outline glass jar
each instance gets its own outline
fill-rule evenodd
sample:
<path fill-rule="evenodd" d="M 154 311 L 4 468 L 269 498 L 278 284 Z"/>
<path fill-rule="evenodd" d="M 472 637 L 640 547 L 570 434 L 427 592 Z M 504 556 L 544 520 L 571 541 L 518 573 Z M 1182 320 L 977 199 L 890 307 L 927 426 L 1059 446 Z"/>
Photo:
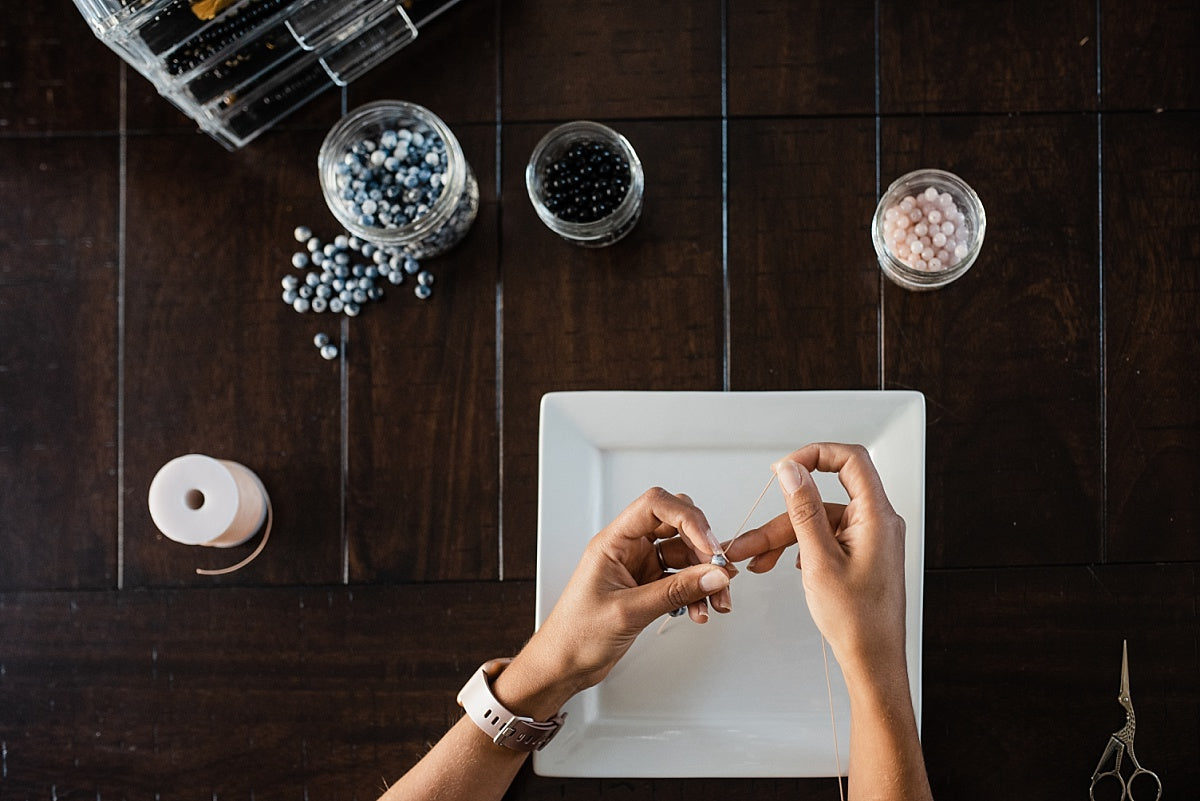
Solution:
<path fill-rule="evenodd" d="M 586 247 L 603 247 L 618 241 L 632 230 L 641 213 L 644 187 L 644 172 L 638 156 L 625 137 L 605 125 L 588 121 L 575 121 L 558 126 L 545 135 L 535 148 L 526 169 L 526 186 L 529 197 L 540 219 L 553 231 L 567 241 Z M 589 192 L 578 207 L 575 202 L 579 195 L 566 196 L 568 181 L 584 182 Z"/>
<path fill-rule="evenodd" d="M 386 100 L 369 103 L 349 113 L 328 132 L 318 154 L 318 166 L 323 195 L 330 210 L 347 231 L 389 252 L 403 252 L 421 260 L 443 254 L 463 239 L 475 218 L 479 207 L 479 186 L 455 136 L 441 119 L 422 106 L 401 101 Z"/>
<path fill-rule="evenodd" d="M 872 221 L 872 239 L 882 271 L 896 284 L 907 289 L 921 291 L 942 287 L 961 277 L 974 264 L 983 243 L 986 226 L 985 210 L 978 196 L 966 182 L 952 173 L 934 169 L 921 169 L 904 175 L 891 184 L 879 202 Z"/>

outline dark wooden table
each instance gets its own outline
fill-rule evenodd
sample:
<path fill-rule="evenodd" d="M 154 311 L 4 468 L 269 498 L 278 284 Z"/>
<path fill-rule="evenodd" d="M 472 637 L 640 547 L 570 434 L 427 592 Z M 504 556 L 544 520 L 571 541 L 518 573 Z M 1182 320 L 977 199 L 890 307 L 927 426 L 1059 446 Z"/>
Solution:
<path fill-rule="evenodd" d="M 1189 2 L 870 3 L 663 0 L 655 3 L 469 0 L 436 22 L 412 46 L 341 93 L 332 91 L 239 153 L 222 151 L 92 37 L 69 1 L 3 2 L 0 66 L 0 799 L 372 799 L 459 716 L 453 694 L 479 661 L 515 650 L 532 631 L 538 403 L 543 392 L 570 389 L 731 390 L 906 388 L 926 393 L 928 418 L 923 740 L 939 798 L 1082 799 L 1108 733 L 1123 722 L 1116 696 L 1121 640 L 1128 638 L 1141 761 L 1161 775 L 1167 799 L 1197 798 L 1200 776 L 1200 6 Z M 425 103 L 453 126 L 480 180 L 483 207 L 467 240 L 435 264 L 437 291 L 428 303 L 399 290 L 355 319 L 297 315 L 278 300 L 297 223 L 333 233 L 313 169 L 319 141 L 344 110 L 383 96 Z M 636 145 L 648 173 L 644 216 L 629 239 L 599 252 L 570 247 L 541 226 L 526 197 L 522 170 L 535 141 L 554 124 L 579 117 L 609 121 Z M 939 292 L 911 294 L 880 278 L 866 228 L 882 187 L 904 172 L 929 165 L 962 174 L 985 200 L 989 221 L 986 248 L 969 275 Z M 192 568 L 228 564 L 232 553 L 167 542 L 148 518 L 147 486 L 162 463 L 187 451 L 240 460 L 261 475 L 275 504 L 276 532 L 261 559 L 229 577 L 197 577 Z M 835 799 L 832 780 L 544 780 L 525 770 L 511 799 Z M 310 344 L 319 329 L 335 335 L 345 357 L 326 363 Z"/>

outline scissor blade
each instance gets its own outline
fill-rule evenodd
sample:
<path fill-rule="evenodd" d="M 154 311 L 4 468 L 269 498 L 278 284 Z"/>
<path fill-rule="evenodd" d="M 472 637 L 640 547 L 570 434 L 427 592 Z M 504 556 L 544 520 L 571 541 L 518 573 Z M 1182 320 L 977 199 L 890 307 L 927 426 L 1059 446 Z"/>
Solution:
<path fill-rule="evenodd" d="M 1127 641 L 1123 641 L 1122 669 L 1121 672 L 1120 697 L 1126 698 L 1130 698 L 1129 689 L 1128 667 L 1127 652 Z"/>

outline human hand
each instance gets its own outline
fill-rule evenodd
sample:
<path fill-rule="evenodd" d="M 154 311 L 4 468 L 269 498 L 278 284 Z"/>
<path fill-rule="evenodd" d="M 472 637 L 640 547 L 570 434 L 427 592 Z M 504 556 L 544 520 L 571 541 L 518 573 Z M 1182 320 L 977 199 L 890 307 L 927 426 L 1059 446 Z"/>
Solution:
<path fill-rule="evenodd" d="M 798 543 L 797 567 L 802 567 L 805 594 L 814 622 L 826 637 L 844 670 L 873 672 L 885 668 L 904 668 L 905 652 L 904 520 L 893 510 L 868 452 L 861 446 L 819 442 L 805 446 L 774 465 L 789 511 L 738 538 L 725 553 L 733 562 L 749 558 L 748 571 L 759 573 L 772 569 L 788 545 Z M 824 503 L 810 471 L 836 472 L 849 497 L 849 504 Z"/>
<path fill-rule="evenodd" d="M 569 583 L 548 618 L 502 677 L 511 677 L 515 671 L 554 679 L 556 686 L 545 690 L 560 704 L 577 692 L 600 682 L 627 651 L 640 632 L 655 619 L 672 610 L 686 605 L 693 620 L 702 623 L 707 620 L 707 597 L 720 612 L 729 610 L 728 584 L 733 570 L 707 564 L 719 544 L 702 512 L 687 498 L 656 488 L 647 491 L 591 539 Z M 674 573 L 665 572 L 654 547 L 663 539 L 663 557 L 668 567 L 684 568 Z"/>

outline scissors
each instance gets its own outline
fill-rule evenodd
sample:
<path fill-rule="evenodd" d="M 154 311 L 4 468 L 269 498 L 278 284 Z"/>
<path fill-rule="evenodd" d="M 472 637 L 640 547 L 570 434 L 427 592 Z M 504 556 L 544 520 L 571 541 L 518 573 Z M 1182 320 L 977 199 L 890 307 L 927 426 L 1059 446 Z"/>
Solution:
<path fill-rule="evenodd" d="M 1153 772 L 1142 768 L 1134 753 L 1135 717 L 1130 696 L 1128 674 L 1127 643 L 1123 642 L 1121 678 L 1118 701 L 1126 712 L 1126 724 L 1119 730 L 1111 734 L 1102 756 L 1092 776 L 1089 791 L 1089 798 L 1095 801 L 1094 792 L 1098 784 L 1110 777 L 1118 782 L 1121 788 L 1120 801 L 1135 801 L 1134 792 L 1134 781 L 1144 776 L 1150 778 L 1142 780 L 1139 784 L 1147 787 L 1151 778 L 1156 785 L 1156 794 L 1153 801 L 1161 801 L 1162 785 L 1158 776 Z M 1127 780 L 1121 775 L 1122 759 L 1127 754 L 1134 769 Z M 1113 767 L 1109 770 L 1102 770 L 1111 757 L 1115 757 Z"/>

